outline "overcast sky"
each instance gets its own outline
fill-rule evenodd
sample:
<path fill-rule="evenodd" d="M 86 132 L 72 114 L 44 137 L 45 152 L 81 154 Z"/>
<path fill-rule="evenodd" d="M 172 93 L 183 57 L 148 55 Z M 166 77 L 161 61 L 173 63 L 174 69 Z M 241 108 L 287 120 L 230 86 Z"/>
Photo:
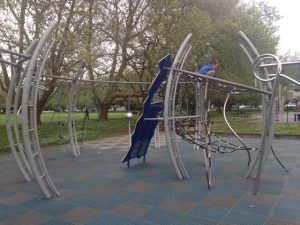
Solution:
<path fill-rule="evenodd" d="M 282 17 L 279 22 L 279 27 L 280 25 L 279 32 L 280 40 L 279 44 L 279 49 L 280 53 L 284 54 L 286 52 L 290 50 L 292 53 L 296 52 L 300 52 L 300 29 L 299 25 L 300 19 L 300 0 L 254 0 L 257 1 L 263 1 L 268 2 L 269 5 L 274 6 L 278 9 L 279 13 Z M 248 2 L 252 0 L 244 0 L 244 2 Z"/>

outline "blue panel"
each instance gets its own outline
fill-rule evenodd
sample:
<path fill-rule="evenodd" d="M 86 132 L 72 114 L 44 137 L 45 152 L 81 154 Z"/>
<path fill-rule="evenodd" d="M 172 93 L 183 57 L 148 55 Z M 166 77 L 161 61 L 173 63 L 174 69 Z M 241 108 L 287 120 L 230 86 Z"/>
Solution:
<path fill-rule="evenodd" d="M 161 86 L 162 82 L 166 80 L 167 70 L 164 68 L 170 68 L 172 64 L 170 55 L 165 56 L 159 63 L 160 71 L 151 85 L 149 89 L 148 94 L 143 106 L 143 113 L 139 118 L 137 122 L 135 130 L 131 137 L 131 144 L 130 148 L 128 152 L 122 161 L 122 163 L 127 162 L 129 163 L 129 160 L 135 158 L 139 158 L 146 155 L 150 142 L 154 134 L 154 131 L 158 123 L 158 120 L 145 120 L 145 118 L 156 118 L 158 114 L 163 108 L 163 102 L 152 103 L 153 98 L 155 94 L 159 88 Z"/>

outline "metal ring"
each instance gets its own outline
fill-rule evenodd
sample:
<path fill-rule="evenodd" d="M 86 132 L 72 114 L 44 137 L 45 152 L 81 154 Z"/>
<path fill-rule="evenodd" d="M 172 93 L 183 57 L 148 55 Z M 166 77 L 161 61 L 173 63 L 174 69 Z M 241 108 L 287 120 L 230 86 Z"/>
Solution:
<path fill-rule="evenodd" d="M 278 57 L 272 54 L 263 54 L 259 56 L 254 60 L 252 68 L 252 73 L 255 77 L 257 79 L 262 82 L 269 82 L 273 80 L 278 76 L 280 75 L 282 69 L 282 65 Z M 266 73 L 266 75 L 268 75 L 266 70 L 264 69 L 268 66 L 263 67 L 264 64 L 262 63 L 266 60 L 271 60 L 275 61 L 275 66 L 277 66 L 276 72 L 276 76 L 271 77 L 267 76 L 269 78 L 262 78 L 260 75 L 261 72 Z M 264 68 L 261 68 L 262 67 Z"/>

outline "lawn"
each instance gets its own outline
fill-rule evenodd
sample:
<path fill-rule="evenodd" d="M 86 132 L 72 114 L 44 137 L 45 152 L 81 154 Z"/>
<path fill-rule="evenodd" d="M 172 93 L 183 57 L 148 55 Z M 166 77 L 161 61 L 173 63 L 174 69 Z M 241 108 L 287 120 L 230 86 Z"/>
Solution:
<path fill-rule="evenodd" d="M 92 140 L 106 138 L 106 137 L 115 136 L 128 133 L 128 120 L 125 116 L 126 112 L 113 112 L 109 113 L 109 121 L 101 121 L 97 120 L 97 113 L 90 113 L 90 119 L 84 121 L 85 114 L 81 112 L 75 113 L 75 120 L 77 135 L 77 139 L 79 143 L 88 140 Z M 68 142 L 67 119 L 67 113 L 62 113 L 44 112 L 42 115 L 42 125 L 39 126 L 39 136 L 41 147 L 64 144 Z M 228 120 L 235 131 L 239 134 L 260 134 L 262 130 L 262 124 L 251 117 L 238 117 L 234 116 L 230 113 L 228 113 Z M 298 123 L 276 123 L 275 128 L 275 134 L 290 135 L 300 135 L 300 127 Z M 231 133 L 225 122 L 221 113 L 215 112 L 211 112 L 211 120 L 213 121 L 212 128 L 213 132 Z M 0 154 L 9 152 L 9 148 L 5 126 L 5 115 L 0 113 L 0 135 L 1 139 L 0 144 Z M 133 132 L 138 116 L 134 115 L 131 120 L 131 129 Z M 260 112 L 252 112 L 252 116 L 256 113 Z"/>
<path fill-rule="evenodd" d="M 81 143 L 82 141 L 98 139 L 128 133 L 128 120 L 125 115 L 125 112 L 112 112 L 108 114 L 109 121 L 98 121 L 96 113 L 90 113 L 89 120 L 84 120 L 85 114 L 81 112 L 75 113 L 75 122 L 77 137 L 78 142 Z M 56 145 L 64 144 L 68 142 L 67 117 L 67 113 L 63 112 L 58 113 L 50 112 L 44 112 L 41 117 L 42 123 L 38 128 L 39 139 L 42 147 Z M 6 133 L 5 122 L 5 114 L 0 114 L 0 135 L 1 139 L 0 144 L 0 154 L 5 153 L 9 151 L 9 146 Z M 138 115 L 134 115 L 131 120 L 131 130 L 133 130 L 137 119 L 138 119 Z"/>

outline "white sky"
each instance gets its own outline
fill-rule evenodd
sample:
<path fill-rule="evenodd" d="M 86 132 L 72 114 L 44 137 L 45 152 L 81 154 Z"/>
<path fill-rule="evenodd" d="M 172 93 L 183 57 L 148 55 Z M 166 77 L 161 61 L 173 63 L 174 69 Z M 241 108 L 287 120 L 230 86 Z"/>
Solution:
<path fill-rule="evenodd" d="M 291 53 L 300 52 L 300 30 L 299 26 L 300 18 L 300 0 L 254 0 L 258 2 L 261 1 L 269 2 L 267 3 L 271 6 L 275 6 L 282 17 L 278 22 L 279 28 L 279 33 L 280 38 L 279 47 L 279 52 L 283 54 L 290 50 Z M 244 0 L 244 2 L 248 2 L 252 0 Z"/>

